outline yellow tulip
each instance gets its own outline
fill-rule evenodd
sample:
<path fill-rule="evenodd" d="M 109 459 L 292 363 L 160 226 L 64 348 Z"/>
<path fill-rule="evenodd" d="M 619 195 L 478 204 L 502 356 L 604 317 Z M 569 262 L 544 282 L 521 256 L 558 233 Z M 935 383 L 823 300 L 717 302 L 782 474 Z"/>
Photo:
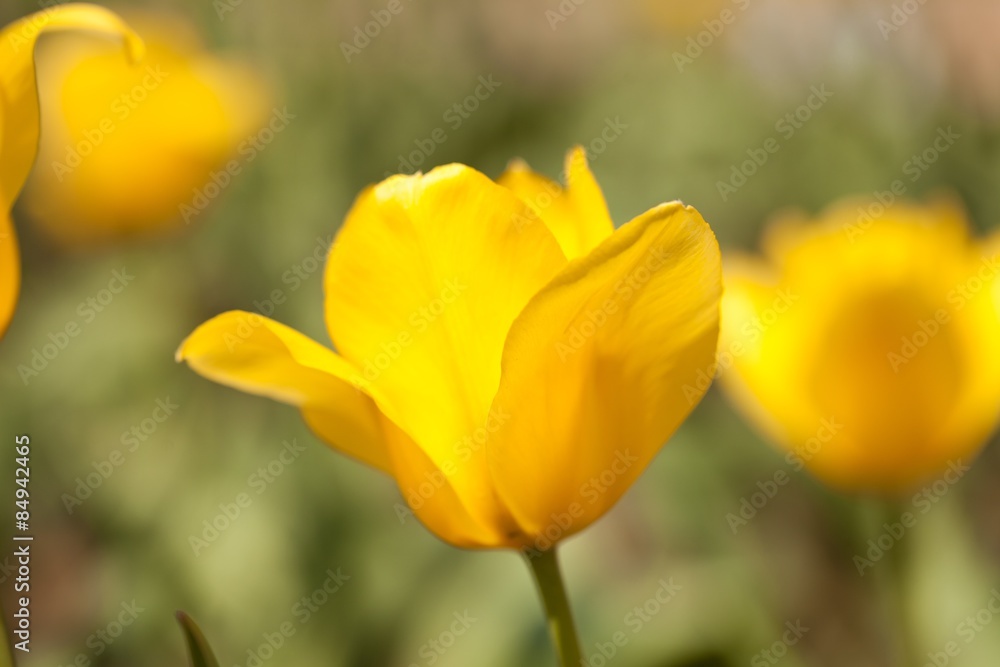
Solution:
<path fill-rule="evenodd" d="M 28 176 L 35 158 L 39 134 L 39 114 L 34 57 L 36 41 L 41 34 L 71 30 L 90 31 L 119 36 L 124 39 L 129 56 L 133 62 L 141 57 L 143 47 L 140 39 L 114 14 L 102 8 L 83 4 L 69 4 L 47 9 L 19 20 L 0 30 L 0 337 L 4 334 L 10 322 L 17 302 L 20 284 L 20 253 L 9 213 Z M 115 55 L 121 61 L 121 53 Z"/>
<path fill-rule="evenodd" d="M 1000 418 L 1000 235 L 985 243 L 972 240 L 961 209 L 944 201 L 923 207 L 900 202 L 886 211 L 879 202 L 855 201 L 835 205 L 814 223 L 788 217 L 770 226 L 763 240 L 764 258 L 733 258 L 727 265 L 719 360 L 723 386 L 751 423 L 787 451 L 788 462 L 807 468 L 828 484 L 844 490 L 895 496 L 973 459 Z"/>
<path fill-rule="evenodd" d="M 42 118 L 42 137 L 37 165 L 23 196 L 28 211 L 56 241 L 72 246 L 177 227 L 194 220 L 202 205 L 198 194 L 217 194 L 211 180 L 231 159 L 240 161 L 266 117 L 266 97 L 259 82 L 246 68 L 206 53 L 192 29 L 181 21 L 138 17 L 129 21 L 143 36 L 148 50 L 141 66 L 130 66 L 109 49 L 103 49 L 89 41 L 69 39 L 46 45 L 39 60 Z"/>
<path fill-rule="evenodd" d="M 615 231 L 599 188 L 579 147 L 568 154 L 565 189 L 517 163 L 497 183 L 458 163 L 437 168 L 425 175 L 394 176 L 360 193 L 328 255 L 325 277 L 325 316 L 337 353 L 288 327 L 254 313 L 227 312 L 203 324 L 181 346 L 176 356 L 208 379 L 297 406 L 313 432 L 335 448 L 392 476 L 415 514 L 441 539 L 462 547 L 543 549 L 591 524 L 615 503 L 694 407 L 685 393 L 712 359 L 717 345 L 721 268 L 716 237 L 695 209 L 675 202 L 659 205 Z"/>

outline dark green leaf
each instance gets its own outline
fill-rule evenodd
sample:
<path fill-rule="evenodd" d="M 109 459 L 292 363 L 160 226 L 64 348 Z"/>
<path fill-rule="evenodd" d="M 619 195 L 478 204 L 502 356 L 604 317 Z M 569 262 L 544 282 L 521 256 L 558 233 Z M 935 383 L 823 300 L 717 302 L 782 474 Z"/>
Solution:
<path fill-rule="evenodd" d="M 219 664 L 202 632 L 192 618 L 183 612 L 177 612 L 177 618 L 181 625 L 189 650 L 191 667 L 219 667 Z"/>

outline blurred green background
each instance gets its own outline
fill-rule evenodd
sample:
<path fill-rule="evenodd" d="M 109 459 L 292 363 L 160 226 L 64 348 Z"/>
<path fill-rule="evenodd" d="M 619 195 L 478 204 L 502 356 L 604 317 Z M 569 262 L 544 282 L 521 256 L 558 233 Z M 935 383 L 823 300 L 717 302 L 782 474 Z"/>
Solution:
<path fill-rule="evenodd" d="M 196 223 L 171 236 L 80 253 L 56 250 L 16 211 L 25 267 L 20 309 L 0 349 L 1 433 L 32 435 L 34 648 L 22 667 L 82 665 L 176 667 L 186 660 L 173 611 L 184 608 L 201 624 L 225 667 L 272 665 L 553 665 L 554 657 L 529 576 L 511 552 L 463 552 L 441 543 L 412 519 L 400 524 L 393 506 L 401 500 L 391 480 L 333 453 L 310 435 L 293 409 L 213 385 L 172 360 L 177 345 L 197 324 L 226 309 L 252 309 L 275 288 L 288 294 L 272 317 L 323 341 L 321 278 L 302 266 L 334 234 L 357 191 L 391 173 L 439 127 L 447 136 L 418 167 L 461 161 L 496 177 L 515 155 L 555 178 L 569 145 L 590 147 L 593 167 L 618 225 L 659 202 L 679 198 L 701 210 L 726 250 L 752 247 L 767 216 L 790 206 L 816 212 L 839 197 L 883 190 L 949 125 L 962 136 L 906 193 L 918 200 L 943 189 L 960 195 L 980 233 L 1000 223 L 1000 12 L 994 3 L 972 0 L 926 3 L 888 34 L 893 3 L 834 0 L 740 0 L 715 3 L 577 0 L 402 0 L 402 11 L 347 60 L 344 50 L 387 1 L 177 0 L 108 4 L 118 10 L 153 9 L 174 12 L 197 25 L 212 50 L 238 56 L 257 67 L 295 118 Z M 742 423 L 714 389 L 613 513 L 565 545 L 562 556 L 585 650 L 593 667 L 605 664 L 598 647 L 621 629 L 629 640 L 609 662 L 644 666 L 803 665 L 891 665 L 895 629 L 878 572 L 859 578 L 852 559 L 877 532 L 879 510 L 872 501 L 844 498 L 799 473 L 736 535 L 725 518 L 787 463 Z M 939 651 L 1000 586 L 1000 449 L 994 441 L 967 476 L 907 536 L 908 617 L 923 652 Z M 26 385 L 17 370 L 123 267 L 136 278 Z M 782 148 L 724 202 L 717 184 L 772 135 Z M 994 666 L 1000 648 L 1000 617 L 946 664 Z M 190 542 L 242 492 L 253 502 L 197 555 Z M 805 102 L 815 85 L 834 95 L 788 138 L 775 125 Z M 81 504 L 66 507 L 65 498 L 119 450 L 122 462 Z M 474 92 L 482 75 L 501 85 L 459 123 L 447 112 Z M 809 629 L 781 659 L 764 655 L 797 622 Z M 39 4 L 18 0 L 0 9 L 2 24 L 39 9 Z M 133 602 L 143 611 L 109 643 L 120 613 Z M 273 465 L 285 442 L 305 446 L 293 464 Z M 330 572 L 346 575 L 335 594 L 320 594 Z M 667 603 L 652 602 L 666 581 L 680 587 Z M 283 626 L 294 631 L 275 652 L 266 648 Z M 715 35 L 709 30 L 725 8 L 735 18 Z M 261 486 L 255 471 L 271 464 L 272 481 Z M 157 424 L 157 401 L 177 406 Z M 602 148 L 599 139 L 609 125 L 619 129 Z M 305 614 L 302 598 L 325 601 Z"/>

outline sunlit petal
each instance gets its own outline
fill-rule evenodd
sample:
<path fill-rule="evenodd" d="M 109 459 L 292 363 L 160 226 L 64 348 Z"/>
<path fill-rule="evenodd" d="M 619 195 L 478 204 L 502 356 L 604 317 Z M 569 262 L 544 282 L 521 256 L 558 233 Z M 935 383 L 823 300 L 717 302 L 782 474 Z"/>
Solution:
<path fill-rule="evenodd" d="M 608 510 L 631 485 L 704 394 L 708 384 L 699 385 L 698 375 L 711 365 L 717 345 L 721 272 L 718 245 L 711 230 L 694 208 L 667 203 L 628 223 L 586 257 L 574 262 L 533 299 L 511 329 L 505 349 L 501 385 L 494 406 L 497 411 L 509 411 L 509 422 L 489 444 L 491 465 L 499 492 L 529 534 L 541 535 L 556 515 L 574 515 L 575 522 L 564 534 L 580 530 Z"/>

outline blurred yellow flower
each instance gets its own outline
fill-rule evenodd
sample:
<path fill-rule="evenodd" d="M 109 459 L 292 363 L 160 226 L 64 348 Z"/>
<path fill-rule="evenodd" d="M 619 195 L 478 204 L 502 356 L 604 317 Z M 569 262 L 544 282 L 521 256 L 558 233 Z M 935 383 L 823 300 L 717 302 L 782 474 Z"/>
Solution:
<path fill-rule="evenodd" d="M 458 546 L 545 549 L 590 524 L 615 503 L 693 408 L 683 390 L 713 358 L 717 344 L 721 272 L 718 245 L 711 230 L 695 209 L 676 203 L 661 204 L 615 231 L 582 149 L 568 153 L 566 189 L 515 163 L 498 184 L 465 165 L 451 164 L 422 175 L 392 177 L 360 194 L 328 256 L 325 281 L 327 327 L 339 354 L 283 325 L 251 312 L 227 312 L 200 326 L 182 345 L 176 356 L 208 379 L 297 406 L 312 429 L 333 447 L 393 476 L 412 510 L 438 537 Z"/>
<path fill-rule="evenodd" d="M 1000 420 L 1000 259 L 1000 234 L 987 243 L 971 241 L 963 211 L 943 201 L 924 207 L 899 203 L 886 210 L 880 202 L 838 203 L 813 224 L 789 217 L 773 224 L 764 236 L 764 259 L 734 258 L 727 263 L 719 362 L 723 386 L 752 423 L 788 451 L 788 461 L 808 468 L 828 484 L 845 490 L 890 495 L 901 494 L 960 462 L 970 462 Z"/>
<path fill-rule="evenodd" d="M 652 22 L 655 27 L 670 35 L 685 38 L 707 28 L 706 24 L 719 20 L 727 11 L 726 18 L 730 14 L 734 17 L 745 10 L 750 0 L 704 0 L 700 2 L 691 2 L 687 0 L 639 0 L 640 16 L 644 23 Z M 728 25 L 728 20 L 722 26 Z"/>
<path fill-rule="evenodd" d="M 139 30 L 147 44 L 147 56 L 139 66 L 131 66 L 109 49 L 77 39 L 61 40 L 40 49 L 39 68 L 42 114 L 42 138 L 37 165 L 23 196 L 30 213 L 54 239 L 72 245 L 179 226 L 192 217 L 183 215 L 183 205 L 192 206 L 200 190 L 238 151 L 238 147 L 257 131 L 267 115 L 266 98 L 260 83 L 248 69 L 204 52 L 191 27 L 180 21 L 139 17 L 129 22 Z"/>
<path fill-rule="evenodd" d="M 124 39 L 131 61 L 141 57 L 143 43 L 115 14 L 96 6 L 80 4 L 68 4 L 47 9 L 19 20 L 0 30 L 0 337 L 7 330 L 17 302 L 20 284 L 20 254 L 10 215 L 11 208 L 29 174 L 35 158 L 39 135 L 39 114 L 34 59 L 36 41 L 41 34 L 70 30 L 93 31 L 119 36 Z M 119 61 L 123 59 L 119 46 L 114 55 Z"/>

